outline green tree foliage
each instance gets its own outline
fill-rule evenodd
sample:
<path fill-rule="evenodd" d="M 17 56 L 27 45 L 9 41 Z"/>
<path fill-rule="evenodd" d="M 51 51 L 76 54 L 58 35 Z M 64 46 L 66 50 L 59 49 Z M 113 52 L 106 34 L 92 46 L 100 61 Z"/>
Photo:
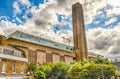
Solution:
<path fill-rule="evenodd" d="M 30 67 L 32 66 L 28 67 L 32 69 L 28 69 L 34 71 L 34 73 L 35 79 L 45 79 L 43 78 L 50 79 L 48 78 L 57 79 L 65 79 L 66 76 L 69 79 L 97 79 L 97 78 L 102 76 L 102 71 L 104 75 L 104 79 L 110 79 L 110 77 L 115 75 L 116 70 L 114 66 L 106 59 L 101 60 L 97 59 L 98 60 L 91 61 L 85 60 L 82 62 L 77 62 L 67 63 L 63 62 L 49 63 L 45 63 L 38 66 L 36 70 L 33 64 L 32 67 Z M 119 74 L 118 72 L 117 75 Z"/>
<path fill-rule="evenodd" d="M 54 63 L 56 64 L 54 65 L 50 74 L 51 75 L 55 77 L 57 79 L 64 79 L 66 77 L 68 68 L 69 68 L 70 64 L 63 62 L 56 62 L 58 63 Z"/>
<path fill-rule="evenodd" d="M 29 75 L 33 75 L 33 73 L 34 73 L 36 69 L 36 65 L 33 63 L 28 63 L 28 67 Z"/>
<path fill-rule="evenodd" d="M 120 70 L 120 62 L 112 62 L 112 64 L 116 67 L 119 72 Z"/>
<path fill-rule="evenodd" d="M 115 68 L 113 67 L 114 66 L 109 63 L 109 65 L 106 59 L 104 64 L 103 62 L 101 65 L 101 62 L 99 60 L 94 60 L 96 61 L 87 62 L 89 61 L 77 62 L 71 66 L 68 70 L 68 77 L 71 79 L 98 79 L 96 78 L 101 77 L 102 73 L 102 69 L 103 67 L 103 71 L 105 79 L 110 79 L 111 76 L 115 75 Z M 95 62 L 97 61 L 97 63 Z"/>
<path fill-rule="evenodd" d="M 46 77 L 45 73 L 41 71 L 38 69 L 34 72 L 34 75 L 35 79 L 46 79 Z"/>
<path fill-rule="evenodd" d="M 115 68 L 111 65 L 107 65 L 103 64 L 102 66 L 104 75 L 106 79 L 110 79 L 111 77 L 111 76 L 115 75 Z"/>
<path fill-rule="evenodd" d="M 50 74 L 54 65 L 53 63 L 45 63 L 43 64 L 38 66 L 38 70 L 39 70 L 45 73 L 47 78 L 51 77 L 50 76 Z"/>
<path fill-rule="evenodd" d="M 115 76 L 120 76 L 120 72 L 118 71 L 116 71 Z"/>

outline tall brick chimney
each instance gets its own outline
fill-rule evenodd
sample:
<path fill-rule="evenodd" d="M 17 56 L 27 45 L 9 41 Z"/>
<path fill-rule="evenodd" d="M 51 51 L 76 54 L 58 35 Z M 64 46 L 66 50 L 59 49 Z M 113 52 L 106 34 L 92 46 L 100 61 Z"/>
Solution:
<path fill-rule="evenodd" d="M 87 59 L 88 57 L 87 50 L 86 37 L 84 23 L 84 17 L 82 5 L 78 2 L 73 5 L 72 6 L 72 14 L 73 26 L 73 30 L 74 44 L 74 52 L 76 56 L 76 61 L 83 61 L 83 59 Z"/>

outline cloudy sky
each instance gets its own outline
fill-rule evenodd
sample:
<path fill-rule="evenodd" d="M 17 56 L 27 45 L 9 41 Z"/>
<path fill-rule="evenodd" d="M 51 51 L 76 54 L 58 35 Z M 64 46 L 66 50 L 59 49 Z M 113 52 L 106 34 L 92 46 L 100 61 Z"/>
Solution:
<path fill-rule="evenodd" d="M 71 11 L 71 7 L 73 3 L 80 2 L 83 6 L 84 12 L 84 16 L 86 32 L 88 49 L 89 52 L 98 53 L 108 57 L 109 56 L 110 57 L 115 56 L 113 57 L 120 56 L 120 9 L 120 4 L 119 6 L 120 0 L 0 0 L 0 34 L 5 35 L 7 35 L 12 32 L 16 30 L 20 30 L 31 34 L 43 37 L 47 39 L 53 40 L 58 42 L 63 43 L 70 45 L 74 44 L 73 43 L 72 24 Z"/>

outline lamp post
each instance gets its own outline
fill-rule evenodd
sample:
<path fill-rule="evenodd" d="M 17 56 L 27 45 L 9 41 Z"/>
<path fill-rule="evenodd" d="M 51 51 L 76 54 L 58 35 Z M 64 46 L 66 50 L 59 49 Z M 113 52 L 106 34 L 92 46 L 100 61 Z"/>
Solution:
<path fill-rule="evenodd" d="M 101 68 L 102 75 L 102 79 L 104 79 L 104 74 L 103 69 L 102 60 L 104 57 L 105 56 L 98 55 L 98 58 L 101 62 L 102 67 Z"/>

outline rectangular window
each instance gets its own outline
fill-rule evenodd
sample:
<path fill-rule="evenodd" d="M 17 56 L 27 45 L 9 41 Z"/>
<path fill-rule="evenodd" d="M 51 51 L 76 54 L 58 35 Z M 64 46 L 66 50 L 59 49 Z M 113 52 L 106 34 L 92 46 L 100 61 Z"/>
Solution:
<path fill-rule="evenodd" d="M 6 62 L 4 60 L 2 63 L 2 72 L 0 73 L 5 73 L 6 71 Z"/>
<path fill-rule="evenodd" d="M 24 74 L 24 64 L 20 64 L 22 65 L 21 68 L 21 74 Z"/>
<path fill-rule="evenodd" d="M 0 53 L 3 53 L 3 49 L 4 48 L 0 47 Z"/>
<path fill-rule="evenodd" d="M 16 71 L 16 62 L 13 62 L 12 71 L 13 72 L 15 73 Z"/>

